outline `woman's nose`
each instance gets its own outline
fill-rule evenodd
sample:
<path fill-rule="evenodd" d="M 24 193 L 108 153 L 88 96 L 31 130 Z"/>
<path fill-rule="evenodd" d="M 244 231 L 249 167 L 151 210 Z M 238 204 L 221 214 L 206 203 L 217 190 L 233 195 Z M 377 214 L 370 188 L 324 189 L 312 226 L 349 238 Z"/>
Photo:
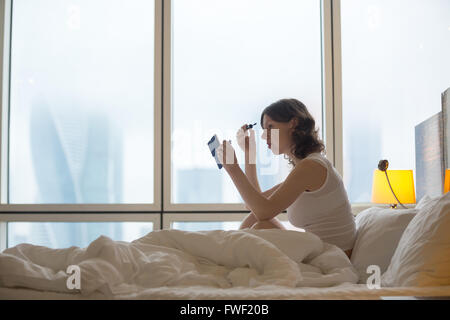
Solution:
<path fill-rule="evenodd" d="M 270 137 L 271 132 L 270 134 L 270 129 L 264 129 L 263 132 L 261 139 L 262 137 L 262 139 L 270 141 L 271 140 L 269 140 L 271 136 Z"/>

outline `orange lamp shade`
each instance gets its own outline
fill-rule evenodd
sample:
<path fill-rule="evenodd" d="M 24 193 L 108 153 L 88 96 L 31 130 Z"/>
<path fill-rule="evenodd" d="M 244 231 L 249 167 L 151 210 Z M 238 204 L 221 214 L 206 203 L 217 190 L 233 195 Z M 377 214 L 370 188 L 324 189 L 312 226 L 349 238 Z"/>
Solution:
<path fill-rule="evenodd" d="M 448 193 L 446 192 L 450 191 L 450 169 L 446 169 L 445 175 L 444 188 L 444 193 Z"/>
<path fill-rule="evenodd" d="M 413 170 L 387 170 L 387 174 L 392 188 L 399 201 L 403 204 L 409 204 L 416 203 L 413 174 Z M 385 172 L 376 169 L 373 174 L 372 197 L 372 202 L 376 203 L 391 204 L 396 204 L 398 203 L 391 191 L 386 176 Z"/>

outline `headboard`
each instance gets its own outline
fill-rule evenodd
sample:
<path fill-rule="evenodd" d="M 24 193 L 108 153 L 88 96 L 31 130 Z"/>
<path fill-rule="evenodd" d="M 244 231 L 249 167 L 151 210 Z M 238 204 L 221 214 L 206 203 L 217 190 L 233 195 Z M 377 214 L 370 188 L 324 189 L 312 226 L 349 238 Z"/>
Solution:
<path fill-rule="evenodd" d="M 442 136 L 443 142 L 443 155 L 444 159 L 443 162 L 444 168 L 450 168 L 450 88 L 449 88 L 443 92 L 441 96 L 442 104 L 442 112 L 443 138 Z"/>
<path fill-rule="evenodd" d="M 442 110 L 438 113 L 418 124 L 415 128 L 415 145 L 416 167 L 416 198 L 418 202 L 426 194 L 432 197 L 441 195 L 443 191 L 445 168 L 450 168 L 450 87 L 441 94 Z"/>

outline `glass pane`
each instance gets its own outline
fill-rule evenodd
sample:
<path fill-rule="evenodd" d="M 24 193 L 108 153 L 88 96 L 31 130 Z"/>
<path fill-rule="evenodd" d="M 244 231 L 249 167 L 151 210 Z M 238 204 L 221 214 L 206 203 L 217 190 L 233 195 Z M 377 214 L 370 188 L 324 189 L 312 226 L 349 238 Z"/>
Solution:
<path fill-rule="evenodd" d="M 379 0 L 375 1 L 341 0 L 343 97 L 344 180 L 351 202 L 371 202 L 372 175 L 380 159 L 389 159 L 391 169 L 415 169 L 415 126 L 441 111 L 441 93 L 450 86 L 450 6 L 450 0 Z"/>
<path fill-rule="evenodd" d="M 21 0 L 13 2 L 12 30 L 10 129 L 10 170 L 9 203 L 34 203 L 153 203 L 153 160 L 154 136 L 153 132 L 154 36 L 154 1 L 142 0 L 77 0 Z"/>
<path fill-rule="evenodd" d="M 171 202 L 176 203 L 235 203 L 243 201 L 224 169 L 219 170 L 206 144 L 215 133 L 220 140 L 229 139 L 235 147 L 238 160 L 243 168 L 243 153 L 236 144 L 236 132 L 245 123 L 259 123 L 255 129 L 257 141 L 257 166 L 260 185 L 263 190 L 267 190 L 283 180 L 289 172 L 287 161 L 281 156 L 274 156 L 261 138 L 260 114 L 266 106 L 282 98 L 295 98 L 303 102 L 315 117 L 318 126 L 322 127 L 320 1 L 315 0 L 226 0 L 172 0 L 172 42 L 172 150 L 171 183 L 172 187 Z"/>
<path fill-rule="evenodd" d="M 204 221 L 196 222 L 188 221 L 190 222 L 182 221 L 171 222 L 171 229 L 177 229 L 187 231 L 191 231 L 214 230 L 226 230 L 224 231 L 233 230 L 238 230 L 241 224 L 241 221 Z M 301 231 L 305 230 L 300 228 L 295 227 L 288 222 L 290 221 L 280 221 L 286 229 L 290 230 Z"/>
<path fill-rule="evenodd" d="M 12 247 L 21 243 L 30 243 L 36 245 L 46 246 L 52 248 L 66 248 L 71 246 L 86 247 L 93 241 L 102 235 L 107 236 L 116 241 L 132 241 L 145 235 L 153 230 L 153 222 L 10 222 L 8 225 L 8 247 Z"/>
<path fill-rule="evenodd" d="M 195 222 L 177 221 L 171 223 L 171 229 L 175 229 L 187 231 L 192 231 L 213 230 L 238 230 L 241 223 L 240 221 L 205 221 Z"/>

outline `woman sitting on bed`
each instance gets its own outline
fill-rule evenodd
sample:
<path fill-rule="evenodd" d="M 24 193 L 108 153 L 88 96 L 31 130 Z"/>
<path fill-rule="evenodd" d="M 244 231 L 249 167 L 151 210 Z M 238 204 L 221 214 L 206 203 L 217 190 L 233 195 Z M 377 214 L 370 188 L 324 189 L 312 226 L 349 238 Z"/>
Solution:
<path fill-rule="evenodd" d="M 260 124 L 264 130 L 262 137 L 275 155 L 282 154 L 288 157 L 289 163 L 294 167 L 284 181 L 268 190 L 262 192 L 257 181 L 256 166 L 255 136 L 253 129 L 246 129 L 246 124 L 238 131 L 238 135 L 245 135 L 245 147 L 240 144 L 245 153 L 245 174 L 238 164 L 234 150 L 230 143 L 225 141 L 216 149 L 220 160 L 231 158 L 235 161 L 221 161 L 224 168 L 230 176 L 250 212 L 239 228 L 266 229 L 274 228 L 285 229 L 276 216 L 286 209 L 289 222 L 295 226 L 317 235 L 325 242 L 333 244 L 339 247 L 350 257 L 356 235 L 356 227 L 347 194 L 341 177 L 334 167 L 322 153 L 325 146 L 318 136 L 318 132 L 315 127 L 315 121 L 303 103 L 295 99 L 282 99 L 265 108 L 261 115 Z M 232 153 L 235 157 L 227 156 L 227 152 Z"/>

